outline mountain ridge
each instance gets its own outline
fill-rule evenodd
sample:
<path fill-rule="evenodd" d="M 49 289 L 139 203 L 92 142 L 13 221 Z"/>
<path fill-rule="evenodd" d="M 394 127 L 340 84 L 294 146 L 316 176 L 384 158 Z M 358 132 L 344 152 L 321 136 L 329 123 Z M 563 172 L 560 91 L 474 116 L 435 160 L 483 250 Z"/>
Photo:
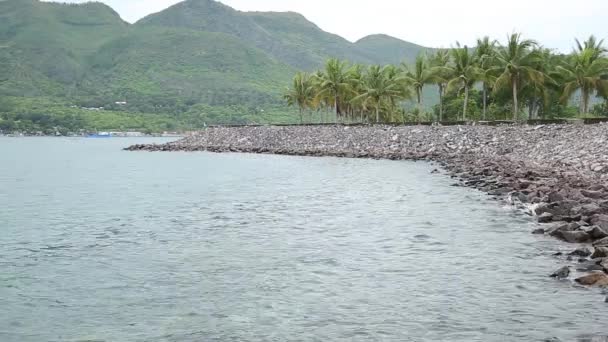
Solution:
<path fill-rule="evenodd" d="M 20 98 L 45 98 L 79 107 L 102 107 L 110 110 L 170 115 L 180 120 L 205 122 L 205 118 L 213 117 L 213 121 L 222 121 L 220 113 L 226 113 L 229 106 L 236 115 L 230 115 L 229 122 L 286 120 L 293 113 L 286 109 L 281 95 L 296 70 L 312 71 L 320 68 L 327 59 L 333 57 L 363 64 L 393 64 L 400 53 L 406 60 L 427 48 L 385 35 L 371 35 L 353 43 L 338 35 L 327 32 L 298 12 L 242 12 L 214 0 L 186 0 L 159 12 L 151 14 L 132 24 L 126 23 L 114 9 L 102 3 L 67 4 L 29 0 L 2 0 L 0 4 L 0 96 Z M 4 109 L 4 113 L 11 114 L 11 110 Z M 272 115 L 267 113 L 289 113 Z"/>

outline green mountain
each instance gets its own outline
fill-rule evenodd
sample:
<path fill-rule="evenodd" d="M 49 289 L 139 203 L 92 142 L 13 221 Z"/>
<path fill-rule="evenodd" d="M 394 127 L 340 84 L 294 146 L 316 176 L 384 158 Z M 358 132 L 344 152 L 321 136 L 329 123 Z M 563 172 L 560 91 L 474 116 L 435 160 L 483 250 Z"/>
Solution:
<path fill-rule="evenodd" d="M 361 52 L 363 54 L 369 57 L 374 63 L 379 64 L 388 63 L 397 65 L 404 61 L 413 62 L 418 54 L 422 51 L 428 50 L 432 50 L 419 45 L 404 41 L 387 35 L 379 34 L 367 36 L 361 39 L 356 42 L 355 45 Z"/>
<path fill-rule="evenodd" d="M 213 0 L 187 0 L 143 19 L 133 25 L 124 22 L 114 10 L 100 3 L 72 4 L 47 3 L 36 0 L 0 0 L 0 121 L 0 129 L 10 121 L 37 127 L 62 124 L 53 120 L 56 116 L 89 117 L 120 113 L 132 113 L 124 116 L 143 115 L 153 122 L 174 122 L 174 127 L 195 128 L 203 123 L 226 122 L 235 123 L 252 122 L 295 121 L 294 110 L 286 109 L 281 95 L 296 70 L 317 70 L 329 56 L 366 64 L 382 64 L 395 63 L 404 59 L 411 61 L 423 47 L 386 36 L 371 36 L 354 43 L 324 31 L 297 13 L 241 12 Z M 57 108 L 72 108 L 61 115 L 56 113 Z M 46 120 L 44 125 L 38 125 L 40 115 Z M 106 122 L 98 119 L 80 122 Z M 163 127 L 146 127 L 157 130 Z M 114 127 L 95 127 L 109 129 Z"/>
<path fill-rule="evenodd" d="M 70 93 L 89 70 L 85 58 L 97 52 L 101 45 L 125 33 L 129 25 L 121 20 L 117 13 L 107 6 L 100 3 L 91 3 L 83 5 L 64 5 L 52 3 L 44 3 L 34 0 L 7 0 L 0 3 L 0 87 L 0 94 L 35 96 L 64 96 Z"/>

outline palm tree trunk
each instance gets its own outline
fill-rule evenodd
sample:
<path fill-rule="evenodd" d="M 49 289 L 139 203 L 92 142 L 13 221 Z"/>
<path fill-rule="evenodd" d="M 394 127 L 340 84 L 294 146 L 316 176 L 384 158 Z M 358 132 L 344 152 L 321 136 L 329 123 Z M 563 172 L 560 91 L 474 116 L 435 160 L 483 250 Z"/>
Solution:
<path fill-rule="evenodd" d="M 422 112 L 422 87 L 421 87 L 417 89 L 417 97 L 418 107 L 417 120 L 420 121 L 420 119 Z"/>
<path fill-rule="evenodd" d="M 465 95 L 463 109 L 463 121 L 466 121 L 467 117 L 467 111 L 469 95 L 469 86 L 465 84 L 464 89 L 465 87 Z"/>
<path fill-rule="evenodd" d="M 439 120 L 437 121 L 441 122 L 443 119 L 443 85 L 441 84 L 439 84 Z"/>
<path fill-rule="evenodd" d="M 583 95 L 583 115 L 588 114 L 589 108 L 589 92 L 586 90 L 584 90 Z"/>
<path fill-rule="evenodd" d="M 518 92 L 517 85 L 517 81 L 515 78 L 512 80 L 513 98 L 513 121 L 517 121 L 518 117 L 518 95 L 517 90 Z"/>
<path fill-rule="evenodd" d="M 338 99 L 337 94 L 334 99 L 335 117 L 335 123 L 338 124 L 339 112 L 338 103 Z"/>
<path fill-rule="evenodd" d="M 300 122 L 300 124 L 303 124 L 303 110 L 300 106 L 299 110 Z"/>
<path fill-rule="evenodd" d="M 376 110 L 375 108 L 376 114 L 376 123 L 379 123 L 380 121 L 379 108 L 380 106 L 379 101 L 376 105 Z"/>
<path fill-rule="evenodd" d="M 483 82 L 483 95 L 482 93 L 483 101 L 483 109 L 482 118 L 485 122 L 486 118 L 487 112 L 487 86 L 485 82 Z"/>

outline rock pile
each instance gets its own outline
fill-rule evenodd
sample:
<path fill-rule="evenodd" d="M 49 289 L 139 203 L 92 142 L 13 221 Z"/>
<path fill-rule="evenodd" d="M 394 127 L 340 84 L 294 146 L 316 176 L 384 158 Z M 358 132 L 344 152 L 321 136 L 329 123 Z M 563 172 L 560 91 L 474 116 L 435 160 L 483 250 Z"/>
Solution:
<path fill-rule="evenodd" d="M 461 180 L 464 185 L 477 188 L 499 198 L 503 198 L 520 207 L 526 209 L 548 227 L 535 230 L 536 235 L 544 233 L 571 243 L 590 243 L 594 247 L 591 258 L 599 265 L 608 265 L 608 227 L 608 123 L 595 125 L 489 126 L 415 126 L 405 127 L 383 126 L 262 126 L 251 127 L 210 128 L 175 142 L 159 145 L 133 145 L 127 150 L 164 151 L 198 151 L 264 153 L 309 156 L 329 156 L 361 158 L 428 160 L 439 162 L 452 176 Z"/>

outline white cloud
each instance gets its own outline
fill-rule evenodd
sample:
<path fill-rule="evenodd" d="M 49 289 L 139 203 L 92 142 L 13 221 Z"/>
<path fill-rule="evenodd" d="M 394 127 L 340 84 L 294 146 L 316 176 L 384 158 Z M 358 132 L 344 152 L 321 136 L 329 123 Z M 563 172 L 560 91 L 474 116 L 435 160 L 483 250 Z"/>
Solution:
<path fill-rule="evenodd" d="M 488 35 L 503 41 L 507 34 L 514 31 L 523 32 L 527 37 L 534 38 L 548 47 L 568 51 L 572 48 L 574 37 L 585 38 L 592 34 L 602 38 L 608 38 L 608 27 L 605 23 L 605 13 L 608 13 L 608 0 L 587 0 L 576 2 L 569 0 L 513 0 L 507 1 L 485 0 L 429 0 L 419 1 L 395 0 L 220 0 L 224 3 L 240 10 L 275 11 L 293 11 L 301 13 L 325 30 L 342 36 L 350 40 L 356 40 L 369 34 L 383 33 L 427 46 L 440 47 L 448 47 L 458 40 L 462 43 L 472 45 L 477 37 Z M 148 14 L 156 12 L 180 1 L 176 0 L 102 0 L 120 13 L 126 21 L 133 22 Z M 86 0 L 63 0 L 69 2 L 86 2 Z"/>

